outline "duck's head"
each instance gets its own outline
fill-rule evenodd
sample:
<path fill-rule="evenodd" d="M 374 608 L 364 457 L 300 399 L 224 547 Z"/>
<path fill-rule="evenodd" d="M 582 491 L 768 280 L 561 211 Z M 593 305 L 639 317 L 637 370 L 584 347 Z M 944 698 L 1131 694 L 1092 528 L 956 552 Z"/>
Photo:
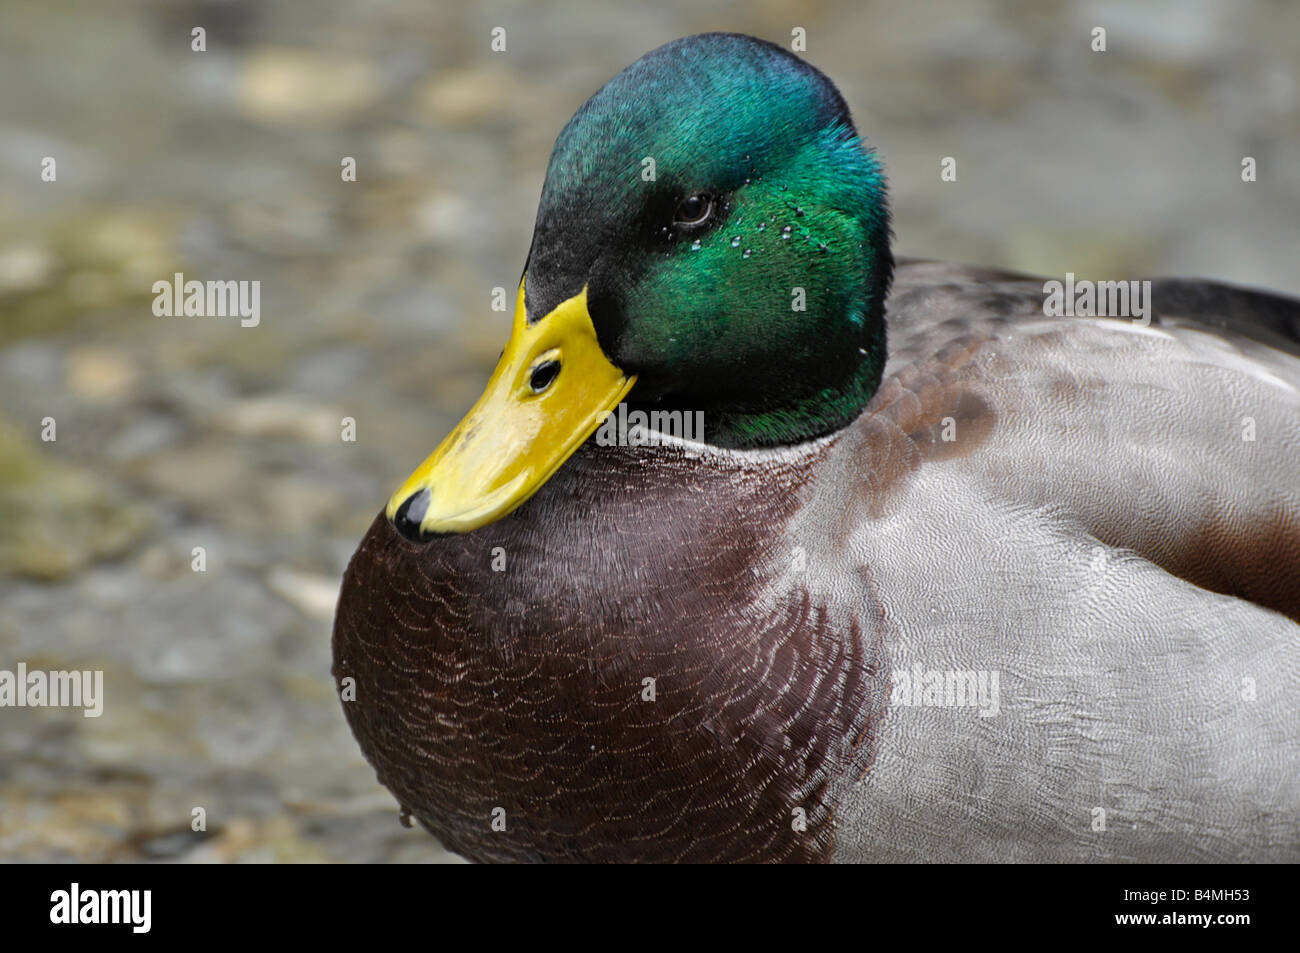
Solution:
<path fill-rule="evenodd" d="M 703 34 L 661 46 L 624 70 L 584 103 L 562 131 L 552 154 L 508 344 L 481 400 L 390 500 L 386 514 L 409 539 L 470 530 L 505 516 L 531 496 L 624 400 L 635 408 L 703 412 L 706 443 L 744 449 L 798 443 L 836 430 L 856 417 L 878 386 L 885 361 L 884 303 L 892 271 L 885 183 L 880 166 L 855 132 L 844 99 L 825 75 L 778 46 L 737 34 Z"/>

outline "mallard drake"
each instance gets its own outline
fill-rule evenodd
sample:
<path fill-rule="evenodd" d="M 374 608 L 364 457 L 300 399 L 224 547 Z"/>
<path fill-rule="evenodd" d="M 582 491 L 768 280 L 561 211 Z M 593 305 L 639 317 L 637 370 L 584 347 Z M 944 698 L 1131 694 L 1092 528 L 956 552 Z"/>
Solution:
<path fill-rule="evenodd" d="M 399 805 L 452 850 L 478 861 L 1170 860 L 1300 860 L 1300 301 L 1210 282 L 1153 281 L 1147 320 L 1052 314 L 1044 281 L 993 269 L 892 259 L 884 173 L 830 79 L 788 51 L 748 36 L 707 33 L 651 51 L 595 93 L 562 130 L 550 161 L 509 341 L 482 399 L 380 512 L 346 570 L 333 636 L 334 672 L 356 740 Z M 613 409 L 663 424 L 702 412 L 703 436 L 593 440 Z"/>

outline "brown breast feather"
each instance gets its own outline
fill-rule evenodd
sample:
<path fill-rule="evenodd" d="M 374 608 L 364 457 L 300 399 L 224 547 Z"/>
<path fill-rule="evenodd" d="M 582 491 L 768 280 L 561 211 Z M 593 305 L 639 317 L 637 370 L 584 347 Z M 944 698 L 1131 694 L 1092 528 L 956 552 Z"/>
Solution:
<path fill-rule="evenodd" d="M 828 859 L 833 843 L 831 789 L 838 780 L 867 770 L 887 685 L 878 606 L 828 607 L 803 586 L 773 587 L 792 557 L 779 540 L 806 484 L 806 465 L 759 472 L 672 460 L 672 450 L 655 450 L 659 464 L 647 466 L 625 448 L 586 448 L 516 515 L 470 534 L 412 545 L 377 517 L 346 573 L 334 633 L 335 677 L 355 679 L 356 700 L 343 705 L 352 729 L 383 784 L 446 846 L 475 860 L 581 861 L 803 861 Z M 495 546 L 505 550 L 506 572 L 491 571 Z M 504 808 L 505 831 L 492 830 L 493 808 Z M 643 701 L 645 678 L 655 678 L 655 701 Z"/>

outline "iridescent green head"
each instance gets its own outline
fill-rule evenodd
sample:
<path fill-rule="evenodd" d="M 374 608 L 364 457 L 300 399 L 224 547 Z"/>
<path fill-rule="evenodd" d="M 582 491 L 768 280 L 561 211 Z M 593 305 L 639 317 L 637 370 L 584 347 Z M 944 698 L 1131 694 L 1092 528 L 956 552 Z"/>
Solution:
<path fill-rule="evenodd" d="M 739 447 L 790 444 L 835 430 L 853 419 L 877 388 L 885 360 L 883 306 L 892 273 L 886 188 L 881 166 L 856 134 L 843 98 L 825 75 L 780 47 L 739 34 L 702 34 L 666 44 L 636 61 L 591 97 L 560 133 L 550 162 L 526 272 L 528 316 L 536 320 L 587 286 L 590 311 L 602 348 L 615 365 L 638 378 L 627 399 L 640 406 L 703 410 L 708 442 Z"/>
<path fill-rule="evenodd" d="M 474 529 L 507 515 L 529 498 L 595 430 L 603 414 L 625 399 L 638 410 L 702 412 L 708 443 L 747 448 L 795 444 L 831 432 L 854 420 L 878 387 L 885 361 L 884 303 L 892 272 L 885 184 L 879 164 L 855 133 L 842 96 L 822 73 L 775 45 L 740 35 L 706 34 L 669 43 L 638 60 L 593 95 L 561 132 L 551 158 L 511 337 L 487 390 L 471 413 L 390 499 L 388 514 L 402 534 L 414 539 Z"/>

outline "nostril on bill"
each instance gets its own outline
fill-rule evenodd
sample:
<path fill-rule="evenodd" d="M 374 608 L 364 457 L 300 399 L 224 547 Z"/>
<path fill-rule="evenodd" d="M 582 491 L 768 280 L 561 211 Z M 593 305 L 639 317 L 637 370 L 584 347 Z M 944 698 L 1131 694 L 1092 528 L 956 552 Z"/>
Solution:
<path fill-rule="evenodd" d="M 529 384 L 534 393 L 541 393 L 551 386 L 560 371 L 561 363 L 557 360 L 549 360 L 539 364 L 531 371 Z"/>
<path fill-rule="evenodd" d="M 421 533 L 420 526 L 429 506 L 431 495 L 429 489 L 425 488 L 410 496 L 400 505 L 393 518 L 393 525 L 402 536 L 413 541 L 420 541 L 425 538 Z"/>

